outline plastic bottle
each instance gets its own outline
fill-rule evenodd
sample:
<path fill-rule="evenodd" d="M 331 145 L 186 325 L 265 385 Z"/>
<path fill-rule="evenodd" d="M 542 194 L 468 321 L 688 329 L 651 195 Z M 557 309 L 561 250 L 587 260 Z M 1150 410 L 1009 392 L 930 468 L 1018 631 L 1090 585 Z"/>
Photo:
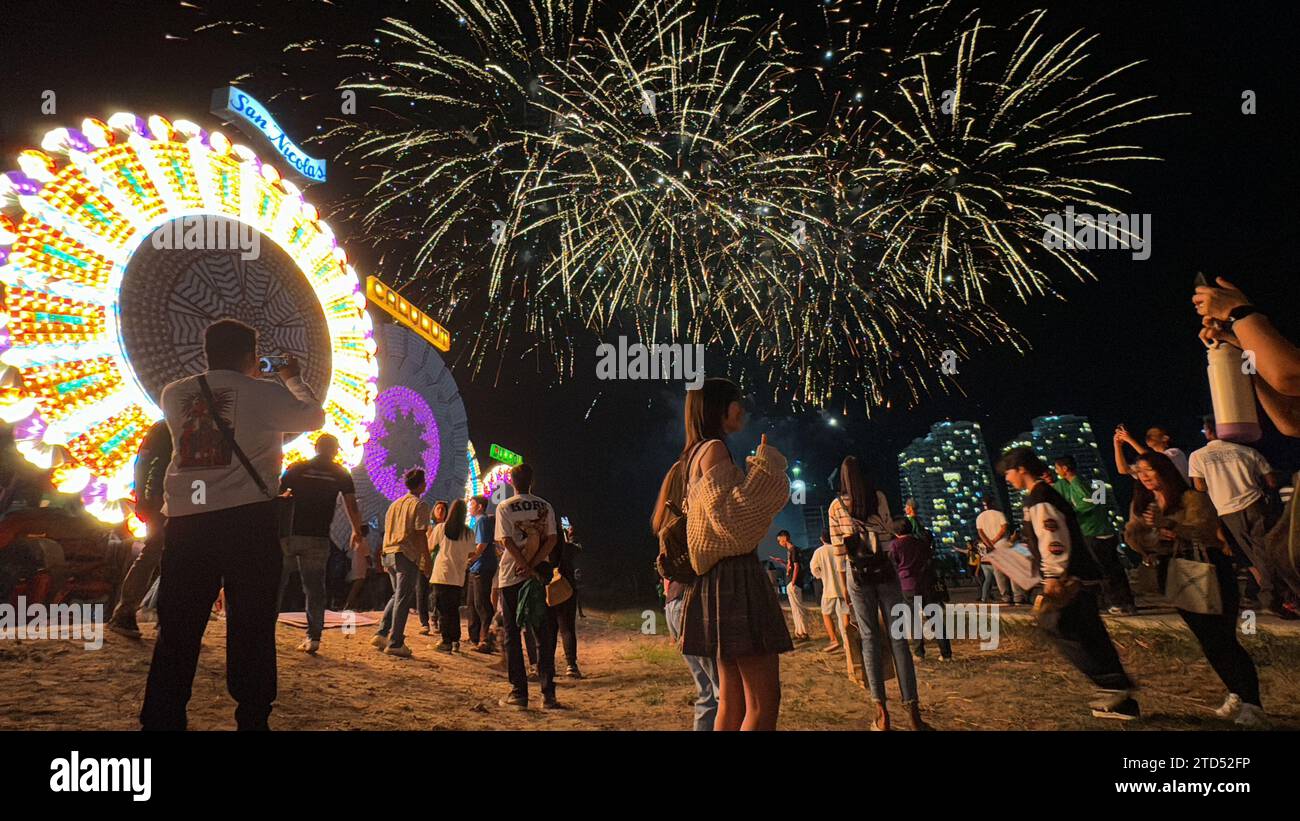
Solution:
<path fill-rule="evenodd" d="M 1207 349 L 1207 370 L 1215 421 L 1215 430 L 1218 438 L 1234 442 L 1255 442 L 1262 436 L 1257 413 L 1254 390 L 1250 376 L 1243 371 L 1241 353 L 1237 348 L 1227 344 L 1221 343 Z"/>

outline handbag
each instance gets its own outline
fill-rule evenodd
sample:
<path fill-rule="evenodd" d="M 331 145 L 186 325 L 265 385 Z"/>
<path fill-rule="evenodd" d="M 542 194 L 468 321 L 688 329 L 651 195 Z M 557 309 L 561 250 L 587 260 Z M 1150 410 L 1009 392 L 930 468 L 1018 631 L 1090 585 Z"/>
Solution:
<path fill-rule="evenodd" d="M 1205 547 L 1197 542 L 1192 545 L 1193 558 L 1182 558 L 1176 554 L 1169 560 L 1164 593 L 1167 600 L 1177 609 L 1199 614 L 1220 615 L 1223 611 L 1222 593 L 1215 566 L 1210 562 Z"/>
<path fill-rule="evenodd" d="M 216 409 L 215 399 L 204 374 L 199 374 L 198 380 L 204 399 L 207 404 L 214 422 L 226 442 L 261 492 L 276 505 L 279 538 L 285 538 L 293 535 L 294 509 L 294 500 L 292 496 L 279 496 L 271 493 L 265 482 L 253 467 L 250 461 L 237 442 L 227 422 Z"/>
<path fill-rule="evenodd" d="M 546 587 L 545 593 L 547 607 L 553 607 L 558 606 L 571 598 L 573 594 L 572 586 L 556 567 L 553 572 L 553 577 Z"/>
<path fill-rule="evenodd" d="M 850 615 L 844 625 L 844 640 L 846 644 L 846 661 L 848 676 L 851 680 L 865 688 L 867 684 L 862 647 L 862 637 L 854 617 Z"/>
<path fill-rule="evenodd" d="M 664 523 L 658 533 L 660 547 L 655 563 L 656 569 L 660 576 L 667 580 L 688 584 L 694 581 L 696 576 L 690 562 L 687 539 L 685 514 L 677 504 L 670 501 L 665 503 L 667 511 Z"/>
<path fill-rule="evenodd" d="M 690 585 L 697 577 L 690 560 L 687 534 L 685 504 L 690 468 L 695 455 L 704 442 L 696 444 L 685 460 L 678 460 L 670 470 L 678 472 L 672 485 L 681 485 L 681 504 L 670 499 L 665 500 L 666 516 L 657 535 L 660 547 L 656 560 L 656 570 L 663 579 Z"/>

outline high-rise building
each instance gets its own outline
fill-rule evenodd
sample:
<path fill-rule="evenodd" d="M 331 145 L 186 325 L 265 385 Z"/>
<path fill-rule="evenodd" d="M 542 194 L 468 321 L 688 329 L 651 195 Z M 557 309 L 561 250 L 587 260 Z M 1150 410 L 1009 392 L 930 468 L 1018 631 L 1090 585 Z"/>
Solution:
<path fill-rule="evenodd" d="M 1020 435 L 1003 447 L 1002 452 L 1018 446 L 1030 446 L 1050 466 L 1056 458 L 1065 455 L 1073 456 L 1083 486 L 1090 491 L 1110 509 L 1110 516 L 1121 534 L 1124 521 L 1119 511 L 1109 473 L 1098 446 L 1088 417 L 1067 414 L 1043 416 L 1032 420 L 1032 432 Z M 1010 507 L 1016 522 L 1022 519 L 1022 494 L 1008 487 Z"/>
<path fill-rule="evenodd" d="M 974 422 L 951 421 L 934 424 L 926 436 L 915 439 L 899 456 L 900 484 L 905 498 L 916 499 L 919 516 L 934 536 L 936 550 L 950 550 L 976 540 L 975 520 L 981 510 L 983 496 L 996 496 L 997 491 L 980 425 Z"/>

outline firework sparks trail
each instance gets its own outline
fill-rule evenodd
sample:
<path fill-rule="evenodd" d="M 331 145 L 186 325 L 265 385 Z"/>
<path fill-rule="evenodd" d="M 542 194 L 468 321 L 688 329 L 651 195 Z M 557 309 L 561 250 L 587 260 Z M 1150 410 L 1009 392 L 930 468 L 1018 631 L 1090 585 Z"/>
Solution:
<path fill-rule="evenodd" d="M 649 342 L 659 338 L 710 343 L 743 366 L 763 373 L 774 397 L 815 405 L 853 396 L 869 409 L 954 386 L 937 368 L 941 352 L 1024 344 L 1002 315 L 1008 306 L 1054 293 L 1059 278 L 1092 278 L 1087 262 L 1067 244 L 1044 242 L 1044 217 L 1072 205 L 1113 213 L 1112 198 L 1129 192 L 1100 173 L 1114 162 L 1155 159 L 1119 137 L 1135 126 L 1175 114 L 1150 113 L 1150 98 L 1118 96 L 1109 85 L 1128 65 L 1106 71 L 1088 52 L 1096 40 L 1079 31 L 1053 39 L 1039 11 L 996 25 L 958 4 L 883 0 L 823 4 L 825 53 L 810 61 L 798 24 L 740 2 L 560 0 L 542 3 L 436 0 L 430 19 L 377 21 L 371 42 L 290 44 L 285 57 L 324 54 L 348 72 L 336 85 L 369 101 L 366 117 L 341 118 L 320 138 L 369 184 L 344 210 L 362 238 L 396 261 L 396 282 L 452 322 L 470 317 L 464 355 L 476 369 L 520 346 L 551 359 L 558 375 L 572 374 L 578 344 L 625 324 Z"/>

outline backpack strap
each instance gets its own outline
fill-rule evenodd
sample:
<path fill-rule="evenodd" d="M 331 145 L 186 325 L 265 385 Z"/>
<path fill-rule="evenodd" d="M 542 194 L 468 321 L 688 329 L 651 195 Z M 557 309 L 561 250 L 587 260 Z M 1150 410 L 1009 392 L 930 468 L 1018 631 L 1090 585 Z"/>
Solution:
<path fill-rule="evenodd" d="M 250 461 L 237 442 L 227 422 L 216 409 L 214 396 L 204 374 L 198 374 L 198 382 L 212 418 L 223 437 L 261 492 L 269 499 L 274 499 L 275 495 L 270 492 L 265 482 L 252 465 Z"/>
<path fill-rule="evenodd" d="M 690 478 L 692 474 L 696 458 L 701 455 L 708 444 L 714 441 L 723 441 L 719 439 L 708 439 L 696 443 L 689 452 L 684 464 L 685 472 L 683 479 L 683 495 L 682 502 L 684 510 L 689 493 Z"/>

